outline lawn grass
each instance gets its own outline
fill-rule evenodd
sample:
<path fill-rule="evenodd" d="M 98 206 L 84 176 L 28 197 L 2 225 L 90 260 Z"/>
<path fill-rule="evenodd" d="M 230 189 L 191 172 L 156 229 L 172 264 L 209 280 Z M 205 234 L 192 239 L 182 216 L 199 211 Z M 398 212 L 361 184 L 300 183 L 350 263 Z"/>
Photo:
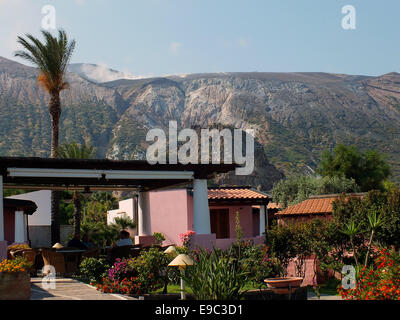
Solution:
<path fill-rule="evenodd" d="M 340 294 L 337 291 L 337 287 L 339 283 L 340 285 L 340 281 L 336 279 L 329 279 L 325 284 L 321 285 L 320 292 L 320 294 L 333 295 L 334 295 L 336 296 Z M 308 292 L 314 292 L 313 287 L 311 286 L 308 287 Z"/>
<path fill-rule="evenodd" d="M 329 281 L 325 284 L 321 286 L 320 290 L 320 294 L 333 295 L 339 295 L 336 288 L 337 284 L 338 284 L 337 281 Z M 167 288 L 167 292 L 170 293 L 179 293 L 181 292 L 180 285 L 170 284 L 169 284 Z M 243 288 L 243 290 L 247 291 L 258 290 L 261 288 L 259 287 L 255 287 L 252 282 L 248 282 Z M 194 293 L 190 287 L 186 286 L 185 288 L 185 292 L 189 294 L 190 294 Z M 307 289 L 310 292 L 314 292 L 313 288 L 310 286 L 308 286 Z M 162 288 L 158 290 L 154 293 L 159 293 L 161 294 L 163 290 L 163 288 Z M 263 285 L 262 284 L 261 289 L 267 289 L 267 286 Z"/>
<path fill-rule="evenodd" d="M 169 284 L 167 288 L 167 293 L 180 293 L 181 291 L 180 284 L 178 285 L 173 284 Z M 185 286 L 185 292 L 189 294 L 192 294 L 193 292 L 191 288 L 187 286 Z M 164 288 L 160 288 L 154 293 L 162 293 Z"/>
<path fill-rule="evenodd" d="M 167 287 L 167 292 L 170 293 L 181 293 L 180 284 L 169 284 Z M 250 282 L 243 287 L 243 290 L 247 291 L 252 290 L 259 290 L 259 288 L 258 287 L 254 287 L 252 283 Z M 188 286 L 185 286 L 185 292 L 189 294 L 191 294 L 193 293 L 192 289 Z M 154 292 L 157 293 L 161 293 L 163 292 L 163 288 L 161 288 Z M 267 287 L 263 286 L 263 289 Z"/>

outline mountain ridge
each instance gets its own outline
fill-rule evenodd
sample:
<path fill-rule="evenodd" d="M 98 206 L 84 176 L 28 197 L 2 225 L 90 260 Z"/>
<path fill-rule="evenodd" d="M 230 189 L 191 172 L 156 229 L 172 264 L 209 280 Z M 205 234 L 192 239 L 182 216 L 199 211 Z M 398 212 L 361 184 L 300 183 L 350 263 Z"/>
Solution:
<path fill-rule="evenodd" d="M 270 190 L 274 182 L 286 175 L 311 172 L 318 165 L 320 153 L 324 150 L 333 148 L 336 143 L 354 144 L 362 150 L 373 148 L 388 155 L 389 160 L 393 167 L 393 179 L 400 182 L 400 73 L 389 73 L 378 77 L 313 72 L 285 73 L 251 72 L 240 72 L 179 75 L 132 80 L 118 80 L 102 83 L 93 83 L 74 73 L 66 74 L 71 88 L 61 93 L 63 109 L 60 128 L 60 141 L 89 142 L 98 148 L 97 156 L 119 159 L 143 158 L 147 144 L 145 137 L 148 130 L 155 127 L 167 128 L 169 120 L 178 121 L 178 130 L 188 127 L 207 127 L 252 128 L 256 133 L 256 171 L 252 176 L 240 178 L 228 175 L 218 177 L 216 181 L 220 183 L 250 184 L 254 187 L 261 186 L 263 190 Z M 50 137 L 50 122 L 47 109 L 48 95 L 37 86 L 37 69 L 0 57 L 0 155 L 48 156 Z"/>

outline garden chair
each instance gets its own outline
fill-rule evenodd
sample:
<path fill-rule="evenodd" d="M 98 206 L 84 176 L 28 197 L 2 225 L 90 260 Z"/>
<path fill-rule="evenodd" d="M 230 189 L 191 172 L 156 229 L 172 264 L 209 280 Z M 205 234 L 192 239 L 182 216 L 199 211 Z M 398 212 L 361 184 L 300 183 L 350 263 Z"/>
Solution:
<path fill-rule="evenodd" d="M 134 246 L 129 245 L 127 246 L 121 246 L 113 247 L 111 250 L 111 259 L 113 263 L 116 259 L 118 259 L 129 258 L 131 255 L 131 248 Z"/>
<path fill-rule="evenodd" d="M 50 265 L 54 267 L 56 272 L 56 274 L 65 274 L 65 264 L 64 255 L 61 253 L 56 252 L 56 249 L 53 249 L 48 248 L 44 249 L 41 249 L 41 253 L 43 260 L 45 266 Z"/>
<path fill-rule="evenodd" d="M 100 249 L 98 248 L 94 248 L 92 249 L 88 249 L 86 252 L 82 253 L 82 258 L 90 258 L 88 257 L 98 258 L 100 255 Z"/>

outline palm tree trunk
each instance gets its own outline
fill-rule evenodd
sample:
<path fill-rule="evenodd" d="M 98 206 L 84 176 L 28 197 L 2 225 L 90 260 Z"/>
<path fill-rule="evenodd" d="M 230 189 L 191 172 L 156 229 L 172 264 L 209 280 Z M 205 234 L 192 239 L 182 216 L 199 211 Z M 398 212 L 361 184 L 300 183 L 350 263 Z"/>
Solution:
<path fill-rule="evenodd" d="M 51 152 L 50 157 L 53 158 L 57 158 L 57 150 L 59 146 L 59 121 L 61 114 L 61 108 L 60 97 L 59 92 L 52 92 L 49 104 L 49 109 L 51 120 L 52 137 L 51 138 Z"/>
<path fill-rule="evenodd" d="M 53 245 L 56 243 L 60 242 L 60 223 L 59 202 L 59 192 L 57 191 L 51 191 L 51 244 Z"/>
<path fill-rule="evenodd" d="M 76 191 L 74 191 L 73 199 L 74 203 L 74 236 L 78 236 L 80 239 L 80 234 L 81 216 L 81 202 L 79 197 L 79 193 Z"/>
<path fill-rule="evenodd" d="M 50 111 L 52 133 L 51 142 L 51 151 L 50 158 L 57 158 L 57 151 L 59 143 L 59 121 L 61 113 L 61 108 L 59 92 L 50 92 L 49 113 Z M 60 222 L 59 203 L 59 199 L 60 195 L 58 191 L 51 191 L 51 239 L 52 245 L 60 241 Z"/>

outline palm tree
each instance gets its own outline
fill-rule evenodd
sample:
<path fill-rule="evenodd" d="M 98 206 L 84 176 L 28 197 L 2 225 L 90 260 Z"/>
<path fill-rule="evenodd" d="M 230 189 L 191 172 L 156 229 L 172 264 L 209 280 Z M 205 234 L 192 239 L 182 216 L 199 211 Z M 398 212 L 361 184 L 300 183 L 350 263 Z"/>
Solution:
<path fill-rule="evenodd" d="M 51 121 L 52 134 L 51 139 L 51 147 L 50 158 L 57 158 L 56 152 L 59 142 L 59 122 L 62 110 L 61 108 L 60 95 L 61 91 L 67 88 L 69 83 L 65 81 L 66 69 L 75 47 L 75 40 L 69 41 L 67 36 L 64 30 L 58 30 L 58 38 L 53 36 L 49 31 L 41 30 L 46 42 L 42 42 L 30 34 L 25 35 L 27 39 L 19 36 L 17 42 L 22 45 L 25 50 L 20 50 L 15 52 L 15 56 L 25 59 L 37 67 L 39 71 L 38 84 L 46 90 L 50 96 L 50 100 L 48 105 Z M 59 203 L 59 193 L 56 191 L 52 191 L 51 198 L 51 237 L 52 243 L 60 242 L 60 226 Z"/>
<path fill-rule="evenodd" d="M 124 216 L 120 217 L 116 217 L 114 220 L 114 224 L 119 227 L 120 230 L 124 230 L 128 228 L 136 228 L 136 224 L 135 221 L 128 216 Z"/>
<path fill-rule="evenodd" d="M 83 145 L 80 145 L 75 142 L 67 143 L 62 145 L 58 148 L 56 153 L 57 157 L 67 159 L 65 158 L 74 159 L 89 159 L 94 157 L 96 153 L 96 149 L 94 147 L 87 144 Z M 74 224 L 74 237 L 80 237 L 81 217 L 81 210 L 82 208 L 80 195 L 78 191 L 74 191 L 73 197 L 74 207 L 74 214 L 73 218 Z"/>
<path fill-rule="evenodd" d="M 89 159 L 94 157 L 96 153 L 96 148 L 88 144 L 82 145 L 79 144 L 75 142 L 71 142 L 70 144 L 66 143 L 60 146 L 57 150 L 57 157 L 59 158 L 82 159 Z"/>

